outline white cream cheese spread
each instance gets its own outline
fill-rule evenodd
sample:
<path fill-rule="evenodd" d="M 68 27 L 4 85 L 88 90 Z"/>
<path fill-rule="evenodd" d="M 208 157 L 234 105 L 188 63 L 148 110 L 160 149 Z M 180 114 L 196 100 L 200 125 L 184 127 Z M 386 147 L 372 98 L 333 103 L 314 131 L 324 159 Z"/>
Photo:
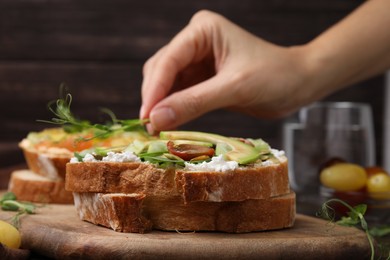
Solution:
<path fill-rule="evenodd" d="M 270 159 L 266 160 L 261 163 L 263 167 L 264 166 L 270 166 L 276 164 L 277 164 L 286 160 L 285 153 L 283 150 L 271 149 L 271 152 L 273 156 L 277 159 L 277 161 Z"/>
<path fill-rule="evenodd" d="M 211 171 L 222 172 L 226 171 L 233 170 L 239 167 L 239 164 L 235 161 L 226 161 L 221 154 L 218 156 L 214 157 L 208 162 L 204 162 L 196 164 L 190 163 L 185 162 L 185 170 L 190 171 Z"/>
<path fill-rule="evenodd" d="M 96 160 L 94 156 L 91 154 L 88 153 L 84 156 L 83 161 L 84 162 L 96 162 L 99 160 Z"/>
<path fill-rule="evenodd" d="M 108 151 L 107 156 L 106 156 L 102 158 L 102 161 L 109 162 L 140 162 L 140 160 L 133 152 L 129 151 L 119 153 L 109 152 Z"/>
<path fill-rule="evenodd" d="M 140 158 L 136 156 L 133 152 L 129 151 L 125 151 L 125 152 L 118 153 L 110 152 L 107 153 L 107 156 L 103 157 L 101 161 L 106 162 L 141 162 Z M 101 160 L 97 160 L 92 154 L 88 153 L 83 157 L 83 162 L 98 162 Z M 78 163 L 79 161 L 76 157 L 72 157 L 74 158 L 71 158 L 70 163 Z"/>
<path fill-rule="evenodd" d="M 271 153 L 278 159 L 280 160 L 281 159 L 285 157 L 285 152 L 283 150 L 271 149 Z"/>
<path fill-rule="evenodd" d="M 218 156 L 214 157 L 208 162 L 204 162 L 195 164 L 193 163 L 185 162 L 185 170 L 190 171 L 211 171 L 222 172 L 234 170 L 238 168 L 239 166 L 238 162 L 234 161 L 227 161 L 223 158 L 223 154 Z M 112 152 L 108 152 L 107 155 L 100 160 L 97 160 L 92 154 L 88 153 L 83 157 L 83 162 L 97 162 L 101 161 L 106 162 L 141 162 L 140 158 L 136 156 L 133 152 L 129 151 L 119 152 L 121 153 Z M 270 150 L 274 156 L 279 160 L 285 160 L 285 152 L 274 149 Z M 274 164 L 275 162 L 268 160 L 261 163 L 265 166 Z M 80 161 L 76 157 L 72 157 L 69 163 L 76 163 Z"/>

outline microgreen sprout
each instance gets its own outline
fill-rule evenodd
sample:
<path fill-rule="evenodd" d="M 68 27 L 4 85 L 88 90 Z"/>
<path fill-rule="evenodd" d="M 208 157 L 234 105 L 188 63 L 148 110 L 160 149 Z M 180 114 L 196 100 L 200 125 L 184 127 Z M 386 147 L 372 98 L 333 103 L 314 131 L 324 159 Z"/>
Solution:
<path fill-rule="evenodd" d="M 0 199 L 0 206 L 2 210 L 7 211 L 14 211 L 18 212 L 11 218 L 11 224 L 17 228 L 18 228 L 20 224 L 20 216 L 24 215 L 25 214 L 35 214 L 36 205 L 32 203 L 28 202 L 24 202 L 18 201 L 14 193 L 10 192 L 6 192 Z"/>
<path fill-rule="evenodd" d="M 329 200 L 322 204 L 321 210 L 316 215 L 323 218 L 333 222 L 335 217 L 334 216 L 334 211 L 330 204 L 335 203 L 339 203 L 346 207 L 349 211 L 346 216 L 341 217 L 341 219 L 335 222 L 337 224 L 350 227 L 360 225 L 362 229 L 365 233 L 369 242 L 371 250 L 371 260 L 373 260 L 375 255 L 375 251 L 374 247 L 373 236 L 370 234 L 367 222 L 364 217 L 364 215 L 367 209 L 367 204 L 360 204 L 354 207 L 353 207 L 344 201 L 339 199 L 334 198 Z"/>
<path fill-rule="evenodd" d="M 71 112 L 72 96 L 68 91 L 65 85 L 63 84 L 60 86 L 61 98 L 54 101 L 49 102 L 48 109 L 56 116 L 49 120 L 37 120 L 40 122 L 48 123 L 62 126 L 65 131 L 69 133 L 78 133 L 87 130 L 92 130 L 94 134 L 90 137 L 86 138 L 82 137 L 77 141 L 88 141 L 92 139 L 99 138 L 104 139 L 119 131 L 141 131 L 146 133 L 144 125 L 148 123 L 150 119 L 138 119 L 122 120 L 118 119 L 112 111 L 106 108 L 102 108 L 101 111 L 109 117 L 110 121 L 104 124 L 93 124 L 86 120 L 81 120 L 75 117 L 73 113 Z"/>

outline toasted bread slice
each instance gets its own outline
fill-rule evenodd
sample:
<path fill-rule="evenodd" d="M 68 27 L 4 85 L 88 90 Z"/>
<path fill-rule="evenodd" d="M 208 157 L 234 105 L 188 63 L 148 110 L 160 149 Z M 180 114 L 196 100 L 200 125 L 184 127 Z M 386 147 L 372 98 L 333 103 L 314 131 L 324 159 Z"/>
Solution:
<path fill-rule="evenodd" d="M 76 208 L 80 218 L 90 222 L 108 227 L 116 231 L 121 232 L 143 233 L 152 229 L 152 223 L 143 216 L 142 204 L 145 197 L 145 195 L 139 194 L 129 194 L 117 193 L 113 194 L 91 193 L 74 193 L 74 200 Z"/>
<path fill-rule="evenodd" d="M 66 165 L 69 161 L 74 153 L 66 149 L 60 148 L 48 148 L 44 150 L 40 150 L 31 145 L 30 141 L 26 139 L 19 143 L 19 146 L 22 150 L 24 154 L 25 159 L 29 168 L 34 172 L 44 177 L 50 178 L 51 180 L 65 181 Z"/>
<path fill-rule="evenodd" d="M 66 165 L 74 155 L 74 152 L 79 152 L 93 147 L 106 146 L 110 146 L 117 147 L 126 146 L 134 140 L 147 140 L 149 137 L 145 134 L 141 132 L 118 132 L 107 138 L 102 139 L 96 138 L 90 139 L 92 132 L 88 131 L 77 133 L 67 133 L 61 128 L 49 128 L 39 132 L 32 132 L 18 144 L 22 150 L 29 168 L 36 173 L 45 177 L 55 180 L 65 180 Z"/>
<path fill-rule="evenodd" d="M 193 202 L 185 204 L 181 196 L 166 197 L 146 196 L 139 194 L 131 194 L 113 193 L 109 194 L 97 193 L 76 193 L 74 195 L 76 209 L 81 219 L 92 223 L 108 227 L 117 231 L 142 233 L 151 229 L 186 231 L 218 231 L 238 233 L 279 229 L 286 228 L 293 226 L 295 218 L 295 193 L 291 192 L 285 195 L 271 198 L 255 200 L 246 200 L 238 202 Z"/>
<path fill-rule="evenodd" d="M 150 163 L 136 162 L 117 163 L 115 162 L 93 162 L 71 163 L 67 163 L 66 190 L 81 193 L 87 192 L 104 193 L 135 193 L 144 194 L 148 196 L 179 196 L 183 197 L 185 203 L 196 201 L 212 201 L 216 202 L 229 201 L 241 201 L 249 199 L 263 199 L 283 195 L 290 193 L 287 165 L 287 160 L 284 156 L 278 163 L 260 163 L 253 165 L 240 167 L 234 170 L 223 172 L 185 171 L 179 168 L 159 168 Z"/>
<path fill-rule="evenodd" d="M 268 165 L 258 164 L 241 167 L 233 171 L 223 172 L 198 172 L 177 170 L 175 179 L 178 192 L 182 195 L 185 201 L 212 201 L 216 202 L 227 201 L 240 201 L 248 199 L 263 199 L 288 194 L 290 191 L 288 176 L 287 160 L 283 160 L 279 163 L 269 164 Z"/>
<path fill-rule="evenodd" d="M 65 190 L 65 181 L 56 181 L 42 176 L 35 173 L 30 170 L 25 169 L 23 170 L 19 170 L 12 172 L 8 187 L 9 191 L 13 192 L 16 196 L 18 200 L 43 203 L 73 204 L 73 196 L 71 192 Z"/>

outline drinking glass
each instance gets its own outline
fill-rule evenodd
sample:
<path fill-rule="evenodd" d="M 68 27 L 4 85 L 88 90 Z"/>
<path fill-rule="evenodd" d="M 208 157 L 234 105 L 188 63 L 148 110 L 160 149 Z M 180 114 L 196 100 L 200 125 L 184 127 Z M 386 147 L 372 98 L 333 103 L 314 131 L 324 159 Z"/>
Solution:
<path fill-rule="evenodd" d="M 318 194 L 318 190 L 320 186 L 319 179 L 319 172 L 322 165 L 335 157 L 349 162 L 358 164 L 364 167 L 375 165 L 375 142 L 373 122 L 371 107 L 367 104 L 347 102 L 323 102 L 321 103 L 315 103 L 300 110 L 298 114 L 298 122 L 290 122 L 284 124 L 283 135 L 283 146 L 289 161 L 289 176 L 292 189 L 298 193 L 311 194 Z"/>

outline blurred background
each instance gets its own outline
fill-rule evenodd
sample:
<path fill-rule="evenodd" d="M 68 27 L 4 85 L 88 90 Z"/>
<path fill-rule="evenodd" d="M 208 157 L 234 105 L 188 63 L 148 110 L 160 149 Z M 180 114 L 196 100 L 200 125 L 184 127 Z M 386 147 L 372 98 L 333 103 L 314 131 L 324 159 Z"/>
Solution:
<path fill-rule="evenodd" d="M 163 0 L 159 1 L 143 0 L 113 0 L 109 1 L 93 0 L 78 1 L 74 0 L 0 0 L 0 164 L 2 168 L 23 162 L 23 156 L 16 144 L 31 131 L 37 131 L 52 126 L 35 121 L 39 119 L 50 119 L 51 115 L 47 109 L 47 102 L 59 98 L 59 86 L 63 81 L 67 84 L 73 96 L 72 110 L 78 117 L 94 121 L 101 120 L 100 107 L 107 107 L 114 111 L 118 118 L 137 118 L 141 102 L 140 89 L 142 78 L 142 67 L 144 62 L 185 26 L 196 11 L 203 9 L 216 11 L 256 35 L 274 43 L 286 46 L 306 43 L 345 16 L 363 2 L 358 0 L 261 0 L 213 0 Z M 282 149 L 282 124 L 293 117 L 271 121 L 267 121 L 225 111 L 215 111 L 181 128 L 219 133 L 223 135 L 262 138 L 269 142 L 273 147 Z M 326 99 L 334 101 L 351 101 L 369 103 L 373 109 L 375 125 L 377 160 L 380 165 L 382 156 L 384 93 L 384 76 L 379 76 L 334 94 Z"/>

